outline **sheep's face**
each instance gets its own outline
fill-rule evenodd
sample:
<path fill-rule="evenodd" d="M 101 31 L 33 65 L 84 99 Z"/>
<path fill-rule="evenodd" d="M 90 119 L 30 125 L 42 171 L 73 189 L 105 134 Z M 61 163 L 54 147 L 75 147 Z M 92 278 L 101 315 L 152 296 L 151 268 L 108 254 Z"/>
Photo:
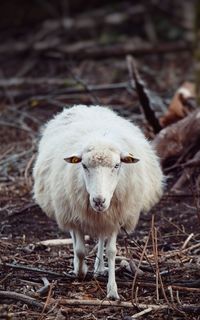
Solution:
<path fill-rule="evenodd" d="M 90 204 L 93 209 L 97 212 L 104 212 L 109 208 L 112 197 L 117 185 L 119 179 L 119 175 L 121 163 L 119 153 L 110 152 L 108 153 L 89 152 L 84 154 L 82 158 L 82 166 L 83 174 L 87 191 L 89 195 Z"/>
<path fill-rule="evenodd" d="M 97 212 L 105 212 L 109 208 L 113 195 L 118 183 L 120 174 L 120 170 L 122 162 L 127 163 L 133 163 L 139 161 L 132 156 L 133 155 L 127 153 L 125 155 L 118 151 L 110 148 L 96 148 L 90 148 L 85 151 L 80 158 L 76 156 L 64 159 L 68 162 L 73 163 L 80 163 L 86 188 L 89 195 L 90 204 L 93 209 Z"/>

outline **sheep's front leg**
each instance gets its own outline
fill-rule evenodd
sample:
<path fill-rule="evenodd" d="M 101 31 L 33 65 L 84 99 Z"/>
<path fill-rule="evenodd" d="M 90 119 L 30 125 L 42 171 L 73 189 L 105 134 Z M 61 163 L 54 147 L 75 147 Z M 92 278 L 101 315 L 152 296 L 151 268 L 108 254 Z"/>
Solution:
<path fill-rule="evenodd" d="M 105 270 L 104 261 L 104 256 L 103 258 L 104 250 L 104 237 L 100 237 L 98 243 L 98 248 L 96 257 L 95 262 L 94 269 L 94 273 L 98 275 L 99 274 L 103 274 Z"/>
<path fill-rule="evenodd" d="M 77 230 L 76 231 L 72 231 L 70 232 L 72 239 L 73 243 L 74 257 L 74 273 L 80 278 L 84 278 L 87 272 L 87 266 L 84 259 L 85 259 L 86 252 L 83 233 Z"/>
<path fill-rule="evenodd" d="M 108 261 L 108 276 L 107 293 L 107 297 L 113 299 L 119 299 L 118 291 L 117 290 L 117 286 L 115 278 L 115 266 L 116 248 L 116 243 L 117 233 L 113 233 L 111 237 L 108 238 L 107 243 L 106 250 Z"/>

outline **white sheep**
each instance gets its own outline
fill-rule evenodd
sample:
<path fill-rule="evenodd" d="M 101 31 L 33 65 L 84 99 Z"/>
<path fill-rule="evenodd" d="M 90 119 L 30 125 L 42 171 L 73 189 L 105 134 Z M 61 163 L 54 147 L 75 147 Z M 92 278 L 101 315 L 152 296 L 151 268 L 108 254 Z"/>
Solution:
<path fill-rule="evenodd" d="M 105 107 L 79 105 L 65 110 L 48 122 L 42 134 L 37 158 L 34 169 L 34 194 L 36 201 L 49 217 L 54 217 L 62 230 L 70 230 L 73 241 L 74 255 L 74 272 L 80 277 L 84 277 L 87 272 L 87 267 L 84 259 L 86 254 L 84 239 L 84 234 L 88 234 L 99 239 L 96 259 L 94 268 L 95 274 L 104 272 L 104 261 L 103 256 L 105 239 L 107 239 L 106 250 L 108 262 L 108 273 L 107 298 L 119 299 L 115 277 L 116 238 L 118 233 L 122 227 L 131 232 L 136 226 L 141 211 L 147 211 L 159 200 L 162 194 L 162 183 L 163 177 L 159 162 L 152 147 L 139 128 Z"/>

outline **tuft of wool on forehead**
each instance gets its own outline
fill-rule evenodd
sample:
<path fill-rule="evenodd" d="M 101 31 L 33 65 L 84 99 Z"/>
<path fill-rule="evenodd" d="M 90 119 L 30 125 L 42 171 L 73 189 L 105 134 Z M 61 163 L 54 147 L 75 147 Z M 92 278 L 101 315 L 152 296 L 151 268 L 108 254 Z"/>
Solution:
<path fill-rule="evenodd" d="M 103 145 L 105 146 L 92 147 L 88 148 L 86 155 L 87 162 L 89 166 L 94 167 L 101 165 L 101 166 L 112 167 L 116 160 L 116 157 L 119 156 L 119 152 L 116 148 L 109 146 L 107 146 Z"/>
<path fill-rule="evenodd" d="M 109 154 L 105 152 L 92 152 L 90 155 L 88 163 L 88 165 L 92 167 L 96 167 L 100 165 L 102 166 L 111 167 L 113 166 L 113 157 L 112 153 Z"/>

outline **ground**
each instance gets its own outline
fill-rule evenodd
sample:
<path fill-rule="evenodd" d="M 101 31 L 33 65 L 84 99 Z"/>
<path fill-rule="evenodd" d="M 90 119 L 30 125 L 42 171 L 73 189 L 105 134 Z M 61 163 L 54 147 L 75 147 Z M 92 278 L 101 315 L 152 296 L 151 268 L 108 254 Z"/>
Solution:
<path fill-rule="evenodd" d="M 200 309 L 200 272 L 199 189 L 195 179 L 191 179 L 186 188 L 179 194 L 171 192 L 171 188 L 181 174 L 183 169 L 179 168 L 166 172 L 167 177 L 164 195 L 159 203 L 147 214 L 142 214 L 136 230 L 129 235 L 124 230 L 118 237 L 116 276 L 121 302 L 109 301 L 110 305 L 105 305 L 107 275 L 95 279 L 93 272 L 96 239 L 88 239 L 87 243 L 89 272 L 85 280 L 80 281 L 71 273 L 73 256 L 72 244 L 53 247 L 38 244 L 41 240 L 63 239 L 69 236 L 60 231 L 55 222 L 46 217 L 32 199 L 32 169 L 37 149 L 40 127 L 63 107 L 78 103 L 107 105 L 123 116 L 139 124 L 149 138 L 154 137 L 141 111 L 137 93 L 130 85 L 127 64 L 125 55 L 94 59 L 79 59 L 75 60 L 67 58 L 60 48 L 60 52 L 51 50 L 38 53 L 38 45 L 28 51 L 10 54 L 1 54 L 4 47 L 0 47 L 1 74 L 0 109 L 0 143 L 1 147 L 0 164 L 0 319 L 127 319 L 150 306 L 154 309 L 139 318 L 146 319 L 199 319 Z M 139 71 L 147 89 L 151 91 L 151 97 L 158 118 L 164 113 L 175 91 L 183 81 L 193 79 L 192 56 L 190 50 L 165 52 L 160 53 L 149 52 L 136 58 Z M 63 30 L 54 30 L 54 34 L 45 33 L 41 36 L 41 28 L 34 28 L 18 35 L 17 40 L 26 43 L 28 36 L 36 42 L 46 36 L 47 41 L 63 39 Z M 103 30 L 101 34 L 101 41 L 113 41 L 105 37 L 109 35 Z M 8 79 L 16 79 L 15 84 L 9 84 Z M 20 293 L 24 295 L 9 296 L 9 293 Z M 126 40 L 131 41 L 133 35 L 128 34 Z M 128 261 L 128 269 L 124 267 L 124 261 Z M 105 87 L 95 89 L 95 85 Z M 199 175 L 198 167 L 194 174 Z M 76 44 L 77 39 L 74 35 L 73 40 Z M 89 300 L 89 305 L 82 305 Z M 108 87 L 114 83 L 113 88 Z"/>

